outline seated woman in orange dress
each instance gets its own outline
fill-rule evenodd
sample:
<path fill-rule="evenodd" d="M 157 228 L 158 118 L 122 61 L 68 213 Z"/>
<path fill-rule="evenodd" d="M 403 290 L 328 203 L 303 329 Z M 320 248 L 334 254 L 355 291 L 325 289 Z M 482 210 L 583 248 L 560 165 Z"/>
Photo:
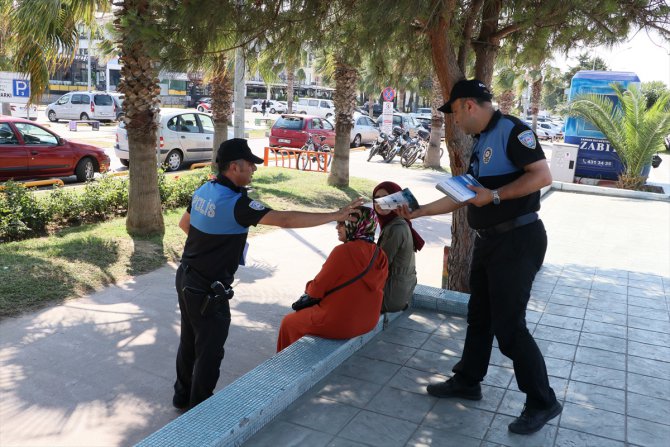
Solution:
<path fill-rule="evenodd" d="M 323 298 L 318 304 L 284 316 L 280 327 L 277 344 L 277 353 L 307 334 L 332 339 L 348 339 L 371 331 L 378 322 L 383 296 L 383 292 L 388 273 L 388 265 L 387 258 L 383 250 L 376 250 L 374 237 L 377 226 L 377 217 L 370 207 L 358 207 L 361 214 L 356 222 L 338 222 L 336 228 L 339 240 L 345 243 L 335 247 L 314 279 L 307 284 L 305 293 L 314 298 Z M 324 298 L 327 292 L 350 280 L 365 271 L 370 263 L 376 251 L 377 255 L 366 274 L 354 282 L 329 294 Z"/>

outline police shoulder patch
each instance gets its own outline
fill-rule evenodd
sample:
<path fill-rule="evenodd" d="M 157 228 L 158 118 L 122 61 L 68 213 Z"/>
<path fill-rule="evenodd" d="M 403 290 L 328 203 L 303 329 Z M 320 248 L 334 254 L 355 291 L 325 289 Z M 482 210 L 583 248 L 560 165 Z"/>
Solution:
<path fill-rule="evenodd" d="M 535 149 L 536 147 L 536 139 L 534 134 L 531 130 L 527 130 L 522 132 L 518 135 L 518 140 L 520 141 L 522 145 L 531 149 Z"/>
<path fill-rule="evenodd" d="M 253 200 L 249 202 L 249 207 L 257 211 L 260 211 L 265 209 L 264 205 L 259 202 Z"/>

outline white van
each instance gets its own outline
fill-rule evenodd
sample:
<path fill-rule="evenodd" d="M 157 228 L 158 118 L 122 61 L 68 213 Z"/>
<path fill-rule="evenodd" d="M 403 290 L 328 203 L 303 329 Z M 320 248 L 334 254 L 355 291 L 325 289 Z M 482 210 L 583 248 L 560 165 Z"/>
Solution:
<path fill-rule="evenodd" d="M 87 120 L 112 121 L 116 119 L 116 108 L 114 100 L 110 94 L 103 92 L 71 92 L 62 96 L 55 102 L 48 105 L 45 112 L 50 121 L 56 122 L 60 119 L 73 120 Z"/>
<path fill-rule="evenodd" d="M 333 101 L 328 99 L 312 98 L 300 98 L 296 106 L 294 102 L 294 107 L 297 113 L 307 114 L 329 119 L 328 118 L 335 117 L 335 110 Z"/>

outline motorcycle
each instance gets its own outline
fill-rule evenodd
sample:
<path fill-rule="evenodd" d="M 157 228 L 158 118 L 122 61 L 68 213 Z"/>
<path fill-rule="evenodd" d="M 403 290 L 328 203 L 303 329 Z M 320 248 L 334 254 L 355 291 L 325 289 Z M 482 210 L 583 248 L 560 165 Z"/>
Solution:
<path fill-rule="evenodd" d="M 371 148 L 367 161 L 369 162 L 373 156 L 378 155 L 385 159 L 394 146 L 398 137 L 395 133 L 395 129 L 391 136 L 381 131 L 379 136 Z"/>
<path fill-rule="evenodd" d="M 417 159 L 424 159 L 427 151 L 430 138 L 430 133 L 424 129 L 419 129 L 417 132 L 417 136 L 407 148 L 401 156 L 401 165 L 404 167 L 409 167 L 415 163 Z"/>

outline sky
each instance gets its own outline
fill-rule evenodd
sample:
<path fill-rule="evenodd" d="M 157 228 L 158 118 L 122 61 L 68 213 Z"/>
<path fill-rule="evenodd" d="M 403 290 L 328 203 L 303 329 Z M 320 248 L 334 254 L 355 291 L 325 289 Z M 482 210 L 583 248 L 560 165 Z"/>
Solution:
<path fill-rule="evenodd" d="M 630 33 L 627 40 L 611 48 L 603 47 L 572 49 L 567 56 L 555 54 L 553 65 L 564 71 L 577 64 L 577 56 L 584 52 L 601 57 L 612 71 L 626 71 L 636 73 L 642 82 L 661 81 L 670 87 L 670 44 L 662 39 L 658 33 L 641 30 Z"/>

